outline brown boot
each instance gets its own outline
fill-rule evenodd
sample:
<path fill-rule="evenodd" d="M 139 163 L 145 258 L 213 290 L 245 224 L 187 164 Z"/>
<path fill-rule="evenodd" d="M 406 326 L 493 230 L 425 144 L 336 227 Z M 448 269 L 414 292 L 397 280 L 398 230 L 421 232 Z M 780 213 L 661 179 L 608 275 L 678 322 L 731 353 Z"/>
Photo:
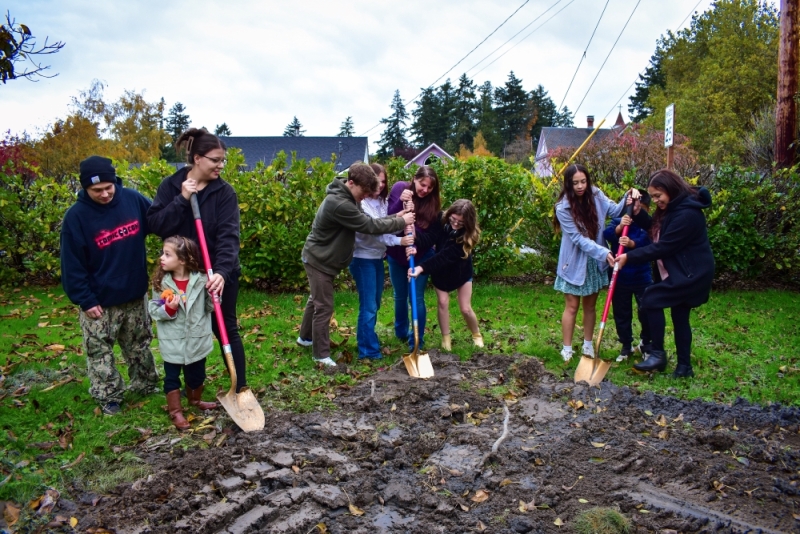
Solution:
<path fill-rule="evenodd" d="M 182 411 L 180 390 L 174 390 L 166 394 L 168 410 L 171 419 L 176 428 L 181 431 L 186 430 L 190 428 L 190 424 L 184 417 Z"/>
<path fill-rule="evenodd" d="M 219 404 L 215 402 L 206 402 L 201 400 L 202 394 L 204 389 L 204 385 L 200 385 L 199 387 L 193 390 L 187 387 L 187 394 L 189 401 L 190 405 L 195 406 L 201 410 L 210 410 L 218 408 Z"/>

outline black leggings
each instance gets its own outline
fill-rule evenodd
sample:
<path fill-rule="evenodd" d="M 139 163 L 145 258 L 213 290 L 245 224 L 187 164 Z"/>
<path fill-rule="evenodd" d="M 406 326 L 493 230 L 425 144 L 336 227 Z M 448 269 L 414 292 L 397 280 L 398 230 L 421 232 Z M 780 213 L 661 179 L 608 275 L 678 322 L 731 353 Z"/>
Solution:
<path fill-rule="evenodd" d="M 691 365 L 690 357 L 691 353 L 692 337 L 690 322 L 691 307 L 684 305 L 681 305 L 670 308 L 674 329 L 674 333 L 677 356 L 677 363 L 680 365 Z M 647 312 L 652 338 L 652 349 L 655 351 L 664 351 L 664 342 L 666 322 L 663 308 L 648 308 Z"/>
<path fill-rule="evenodd" d="M 206 358 L 200 360 L 186 365 L 164 362 L 164 368 L 165 372 L 164 381 L 164 392 L 167 393 L 181 388 L 180 374 L 182 370 L 187 388 L 194 390 L 203 385 L 206 378 L 205 366 L 206 364 Z"/>
<path fill-rule="evenodd" d="M 246 385 L 246 379 L 245 368 L 246 370 L 244 347 L 239 333 L 236 312 L 239 284 L 239 277 L 240 273 L 236 272 L 226 281 L 223 291 L 221 306 L 223 317 L 237 377 L 237 392 Z M 212 325 L 212 329 L 222 348 L 222 340 L 219 333 L 216 317 L 213 317 Z M 223 362 L 224 362 L 224 352 L 222 352 Z"/>

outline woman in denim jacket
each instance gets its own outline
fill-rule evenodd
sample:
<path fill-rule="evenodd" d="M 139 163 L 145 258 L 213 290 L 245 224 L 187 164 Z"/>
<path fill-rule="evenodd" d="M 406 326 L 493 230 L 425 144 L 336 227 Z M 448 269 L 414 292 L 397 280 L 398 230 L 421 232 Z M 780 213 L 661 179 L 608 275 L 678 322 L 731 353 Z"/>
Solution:
<path fill-rule="evenodd" d="M 593 186 L 587 168 L 581 165 L 573 164 L 564 173 L 563 187 L 555 207 L 554 225 L 562 234 L 556 278 L 553 288 L 565 294 L 565 309 L 562 316 L 562 327 L 563 347 L 561 353 L 564 362 L 569 362 L 573 355 L 572 340 L 578 311 L 582 300 L 584 336 L 582 354 L 594 357 L 592 341 L 596 315 L 595 305 L 599 291 L 608 284 L 608 277 L 604 274 L 608 265 L 613 265 L 615 260 L 613 254 L 605 245 L 603 230 L 606 218 L 621 215 L 625 205 L 625 198 L 616 204 L 606 197 L 604 193 Z M 640 196 L 638 190 L 632 189 L 630 193 L 634 199 Z"/>

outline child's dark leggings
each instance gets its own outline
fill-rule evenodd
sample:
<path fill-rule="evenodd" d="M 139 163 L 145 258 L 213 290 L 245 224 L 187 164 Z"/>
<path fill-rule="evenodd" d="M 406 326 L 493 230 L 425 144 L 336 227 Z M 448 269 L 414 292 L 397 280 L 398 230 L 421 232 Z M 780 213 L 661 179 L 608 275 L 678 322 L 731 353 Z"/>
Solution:
<path fill-rule="evenodd" d="M 643 344 L 650 350 L 651 335 L 647 312 L 641 308 L 641 302 L 644 292 L 648 285 L 632 286 L 617 283 L 612 299 L 614 317 L 618 338 L 624 348 L 631 349 L 633 340 L 633 329 L 632 325 L 633 313 L 633 306 L 632 301 L 635 299 L 637 306 L 637 314 L 642 328 L 641 333 L 641 339 Z"/>
<path fill-rule="evenodd" d="M 691 307 L 684 305 L 681 305 L 670 308 L 674 329 L 674 333 L 677 356 L 677 363 L 680 365 L 691 365 L 690 359 L 692 340 L 692 333 L 690 323 L 690 319 Z M 652 336 L 652 349 L 655 351 L 664 351 L 665 323 L 664 308 L 646 309 Z"/>
<path fill-rule="evenodd" d="M 164 368 L 165 372 L 164 381 L 164 390 L 165 394 L 175 390 L 181 389 L 181 384 L 180 375 L 182 369 L 187 388 L 192 389 L 196 389 L 203 384 L 206 378 L 206 359 L 204 358 L 196 362 L 186 365 L 164 362 Z"/>

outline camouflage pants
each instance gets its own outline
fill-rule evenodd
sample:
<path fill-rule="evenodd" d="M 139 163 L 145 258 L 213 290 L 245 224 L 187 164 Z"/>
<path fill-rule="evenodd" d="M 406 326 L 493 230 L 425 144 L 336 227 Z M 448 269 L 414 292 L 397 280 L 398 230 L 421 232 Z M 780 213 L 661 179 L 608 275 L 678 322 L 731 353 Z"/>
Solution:
<path fill-rule="evenodd" d="M 154 358 L 150 348 L 152 337 L 151 319 L 146 309 L 146 303 L 144 298 L 116 306 L 105 308 L 101 317 L 97 319 L 90 318 L 81 310 L 80 319 L 87 359 L 88 376 L 90 380 L 90 395 L 102 404 L 113 402 L 122 402 L 125 389 L 124 379 L 116 368 L 113 351 L 114 343 L 118 342 L 124 359 L 127 364 L 131 391 L 144 394 L 158 391 L 159 378 L 155 366 Z"/>

